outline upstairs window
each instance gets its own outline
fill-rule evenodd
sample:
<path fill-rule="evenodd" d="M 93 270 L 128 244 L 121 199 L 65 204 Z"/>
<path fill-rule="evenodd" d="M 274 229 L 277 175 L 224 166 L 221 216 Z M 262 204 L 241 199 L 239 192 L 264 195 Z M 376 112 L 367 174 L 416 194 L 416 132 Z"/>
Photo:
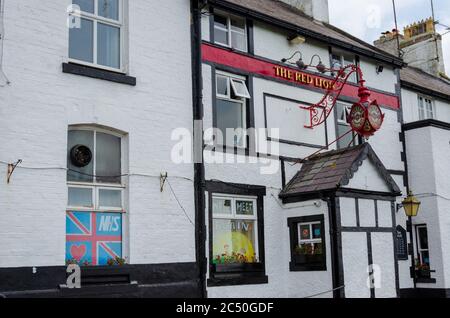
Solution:
<path fill-rule="evenodd" d="M 72 3 L 80 7 L 80 13 L 74 11 L 69 14 L 76 19 L 80 19 L 79 25 L 71 26 L 69 30 L 69 57 L 70 61 L 116 71 L 122 71 L 123 47 L 123 10 L 124 0 L 73 0 Z"/>
<path fill-rule="evenodd" d="M 214 42 L 221 45 L 235 49 L 240 51 L 247 52 L 247 32 L 246 21 L 244 18 L 229 16 L 222 14 L 214 14 Z"/>
<path fill-rule="evenodd" d="M 343 103 L 339 102 L 335 105 L 337 112 L 337 138 L 341 137 L 347 133 L 351 128 L 351 127 L 348 121 L 348 114 L 349 116 L 351 106 Z M 359 139 L 356 133 L 352 132 L 347 134 L 346 136 L 338 140 L 337 145 L 339 149 L 355 146 L 359 144 Z"/>
<path fill-rule="evenodd" d="M 214 115 L 215 114 L 215 128 L 219 130 L 222 134 L 224 146 L 246 148 L 247 113 L 247 100 L 251 98 L 247 85 L 245 77 L 230 74 L 221 72 L 216 73 L 216 98 Z"/>
<path fill-rule="evenodd" d="M 434 117 L 434 112 L 433 101 L 430 99 L 420 96 L 418 96 L 418 100 L 419 118 L 420 120 L 433 119 Z"/>
<path fill-rule="evenodd" d="M 333 69 L 337 69 L 344 68 L 349 65 L 356 64 L 355 56 L 350 55 L 348 54 L 334 53 L 330 56 L 332 60 L 331 63 Z M 356 73 L 354 73 L 349 77 L 349 81 L 355 83 L 357 82 L 357 77 Z M 338 74 L 332 74 L 334 76 Z"/>

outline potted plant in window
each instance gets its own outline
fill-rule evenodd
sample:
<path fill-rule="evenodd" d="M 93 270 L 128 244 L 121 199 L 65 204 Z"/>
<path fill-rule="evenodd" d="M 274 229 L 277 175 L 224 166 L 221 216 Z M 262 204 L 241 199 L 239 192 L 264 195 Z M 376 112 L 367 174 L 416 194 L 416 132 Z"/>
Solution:
<path fill-rule="evenodd" d="M 431 270 L 429 265 L 421 263 L 420 260 L 416 259 L 416 275 L 418 278 L 429 279 L 431 278 L 431 273 L 435 271 Z"/>
<path fill-rule="evenodd" d="M 314 246 L 311 244 L 300 244 L 295 248 L 294 253 L 294 259 L 296 264 L 309 264 L 313 265 L 322 263 L 323 255 L 323 253 L 322 244 L 315 244 Z"/>

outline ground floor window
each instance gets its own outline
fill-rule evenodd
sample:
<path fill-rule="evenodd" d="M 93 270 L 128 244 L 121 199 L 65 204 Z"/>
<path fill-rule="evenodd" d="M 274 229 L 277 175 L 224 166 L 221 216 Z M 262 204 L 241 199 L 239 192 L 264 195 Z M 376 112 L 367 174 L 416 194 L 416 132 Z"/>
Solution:
<path fill-rule="evenodd" d="M 430 266 L 429 248 L 428 243 L 428 237 L 427 226 L 425 225 L 421 225 L 416 227 L 417 231 L 418 253 L 420 264 Z"/>
<path fill-rule="evenodd" d="M 68 199 L 66 213 L 66 263 L 77 264 L 84 266 L 109 265 L 117 265 L 125 262 L 123 255 L 122 240 L 123 236 L 122 231 L 125 214 L 125 196 L 126 184 L 123 177 L 125 171 L 123 135 L 103 128 L 84 126 L 69 127 L 67 143 L 67 194 Z"/>
<path fill-rule="evenodd" d="M 267 283 L 268 279 L 265 274 L 264 255 L 264 206 L 265 187 L 241 185 L 212 181 L 207 183 L 207 187 L 209 202 L 209 240 L 210 278 L 207 282 L 210 286 Z"/>
<path fill-rule="evenodd" d="M 213 195 L 213 256 L 212 263 L 218 265 L 244 264 L 247 263 L 258 263 L 259 258 L 258 251 L 258 239 L 256 206 L 257 208 L 256 198 L 248 197 L 237 197 L 218 195 Z"/>
<path fill-rule="evenodd" d="M 325 236 L 324 235 L 324 219 L 323 215 L 318 215 L 316 216 L 308 216 L 288 219 L 288 225 L 290 230 L 291 252 L 291 256 L 290 271 L 307 271 L 326 270 Z"/>

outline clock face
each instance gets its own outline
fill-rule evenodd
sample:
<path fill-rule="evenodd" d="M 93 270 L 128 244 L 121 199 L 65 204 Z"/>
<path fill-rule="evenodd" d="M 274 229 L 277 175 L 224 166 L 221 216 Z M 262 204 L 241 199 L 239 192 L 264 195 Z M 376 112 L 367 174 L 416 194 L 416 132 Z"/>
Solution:
<path fill-rule="evenodd" d="M 350 123 L 353 129 L 358 130 L 362 128 L 364 124 L 365 120 L 365 110 L 361 105 L 357 104 L 356 104 L 352 107 L 349 118 L 350 119 Z"/>
<path fill-rule="evenodd" d="M 383 115 L 379 107 L 375 104 L 371 104 L 368 109 L 368 118 L 373 128 L 377 130 L 381 127 L 383 120 Z"/>

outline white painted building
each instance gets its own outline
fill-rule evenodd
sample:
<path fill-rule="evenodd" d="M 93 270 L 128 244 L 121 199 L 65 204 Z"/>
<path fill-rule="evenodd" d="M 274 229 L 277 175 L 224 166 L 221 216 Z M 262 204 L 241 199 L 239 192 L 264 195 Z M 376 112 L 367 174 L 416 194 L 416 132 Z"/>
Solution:
<path fill-rule="evenodd" d="M 122 282 L 128 295 L 169 296 L 200 295 L 197 283 L 193 173 L 193 164 L 177 165 L 171 161 L 171 135 L 174 129 L 181 127 L 193 131 L 190 23 L 190 3 L 186 1 L 73 1 L 81 6 L 81 28 L 77 28 L 78 12 L 70 10 L 71 1 L 42 1 L 1 1 L 4 27 L 2 71 L 11 83 L 3 82 L 0 91 L 0 238 L 3 247 L 0 253 L 0 293 L 41 290 L 51 290 L 50 295 L 65 295 L 65 290 L 57 287 L 66 283 L 66 262 L 74 259 L 81 263 L 104 264 L 117 256 L 132 265 L 125 273 L 108 273 L 110 280 Z M 70 157 L 70 152 L 78 143 L 91 148 L 92 159 L 86 167 L 78 168 Z M 95 255 L 82 238 L 69 235 L 84 235 L 112 242 L 100 242 Z M 118 291 L 100 287 L 83 293 L 110 294 Z M 15 163 L 21 158 L 7 185 L 7 165 Z M 85 279 L 103 281 L 86 268 Z M 169 175 L 160 192 L 160 174 Z M 137 281 L 138 285 L 130 285 L 130 281 Z M 156 292 L 153 284 L 159 284 Z"/>

